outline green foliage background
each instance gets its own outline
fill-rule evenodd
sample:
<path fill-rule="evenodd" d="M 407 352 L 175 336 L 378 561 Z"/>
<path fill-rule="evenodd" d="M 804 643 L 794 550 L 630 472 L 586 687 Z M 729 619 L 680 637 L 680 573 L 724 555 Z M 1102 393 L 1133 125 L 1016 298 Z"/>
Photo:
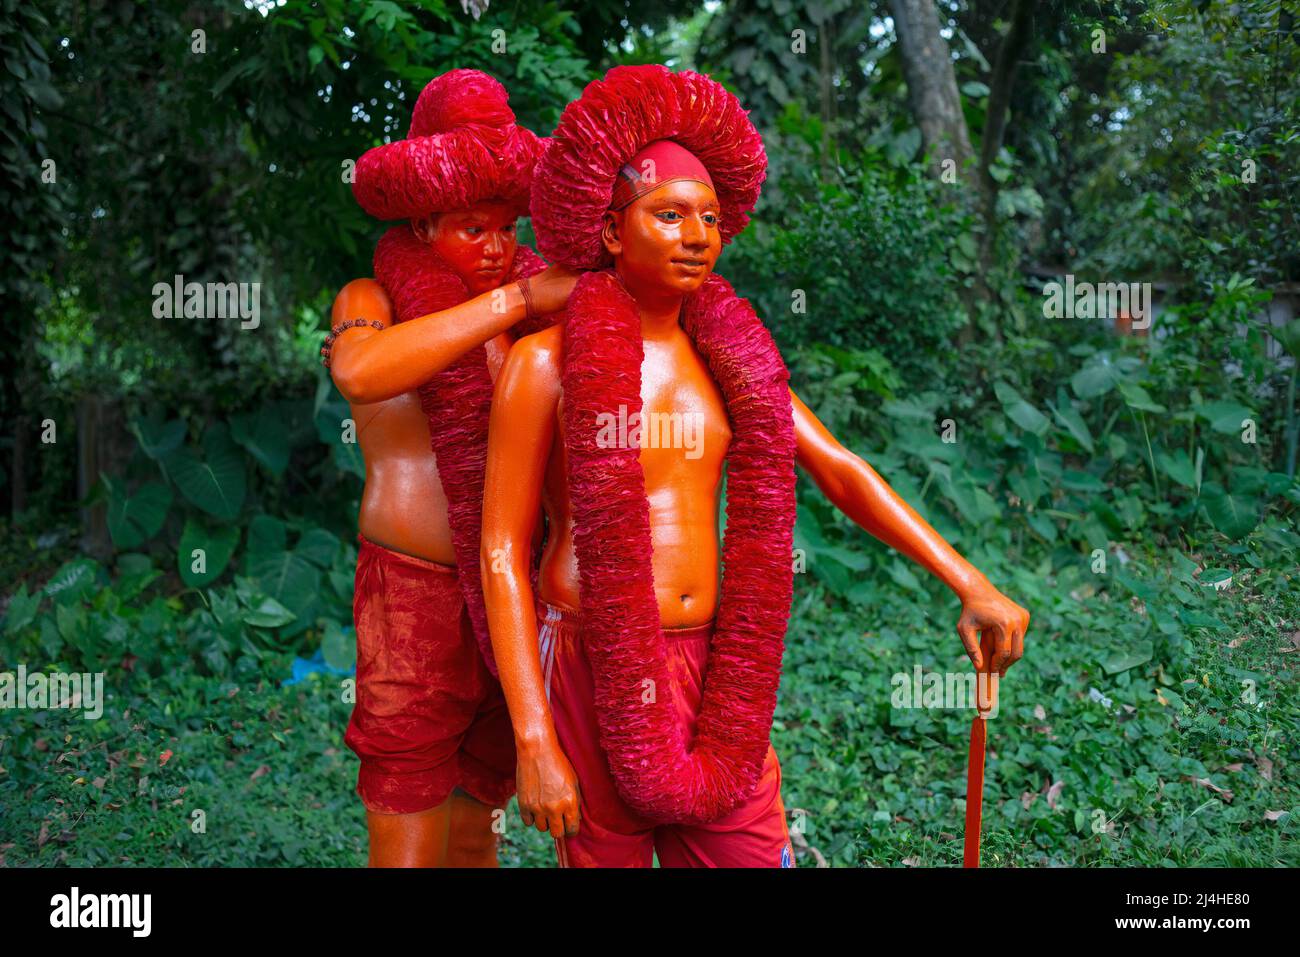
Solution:
<path fill-rule="evenodd" d="M 1300 661 L 1295 465 L 1297 328 L 1260 319 L 1297 282 L 1297 31 L 1290 3 L 1039 3 L 1032 44 L 1014 90 L 1007 141 L 990 172 L 1001 188 L 991 222 L 961 184 L 936 179 L 925 164 L 885 4 L 735 0 L 708 9 L 692 3 L 496 3 L 476 22 L 455 3 L 289 2 L 264 12 L 238 4 L 56 2 L 35 7 L 4 0 L 3 165 L 17 188 L 2 199 L 10 246 L 2 283 L 13 309 L 0 361 L 1 450 L 55 422 L 57 442 L 30 441 L 22 477 L 3 458 L 0 487 L 27 486 L 23 507 L 0 523 L 0 668 L 105 671 L 109 699 L 98 721 L 67 710 L 0 713 L 0 864 L 359 865 L 366 841 L 346 728 L 355 524 L 364 464 L 340 428 L 348 408 L 315 361 L 333 293 L 368 267 L 381 226 L 359 212 L 344 173 L 368 146 L 404 134 L 411 104 L 427 79 L 457 65 L 487 69 L 505 81 L 521 122 L 544 132 L 588 80 L 616 62 L 660 62 L 712 72 L 751 105 L 772 157 L 769 180 L 751 228 L 726 250 L 719 266 L 775 330 L 801 398 L 947 538 L 1033 615 L 1026 656 L 1005 680 L 988 769 L 985 860 L 1011 865 L 1296 865 L 1296 662 Z M 955 598 L 837 514 L 810 482 L 799 483 L 801 563 L 774 736 L 800 865 L 954 865 L 960 857 L 967 713 L 891 707 L 893 675 L 963 669 Z M 1166 292 L 1150 336 L 1120 336 L 1100 321 L 1044 318 L 1040 277 L 1064 272 L 1111 281 L 1157 281 Z M 262 326 L 153 317 L 152 285 L 173 277 L 261 282 Z M 995 4 L 957 3 L 948 20 L 963 111 L 975 131 L 988 108 L 988 67 L 1004 29 Z M 88 406 L 107 417 L 103 472 L 78 487 L 79 440 Z M 503 863 L 550 865 L 549 844 L 510 813 Z M 330 668 L 286 687 L 294 659 L 319 654 Z M 988 233 L 997 261 L 982 271 L 976 249 Z M 812 54 L 794 55 L 788 38 L 802 28 Z M 88 535 L 88 513 L 102 514 L 105 539 Z M 493 30 L 505 31 L 509 54 L 492 53 Z"/>

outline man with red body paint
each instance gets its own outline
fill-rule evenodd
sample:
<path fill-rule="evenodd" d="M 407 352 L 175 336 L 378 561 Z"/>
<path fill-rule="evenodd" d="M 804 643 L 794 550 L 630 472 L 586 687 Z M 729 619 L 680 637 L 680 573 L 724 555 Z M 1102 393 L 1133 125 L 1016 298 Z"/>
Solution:
<path fill-rule="evenodd" d="M 525 823 L 552 834 L 562 866 L 649 866 L 655 852 L 663 866 L 790 866 L 791 859 L 779 791 L 780 771 L 769 743 L 757 780 L 731 812 L 711 821 L 654 820 L 630 808 L 602 745 L 613 729 L 600 723 L 592 658 L 586 649 L 574 529 L 585 518 L 572 508 L 563 383 L 565 335 L 555 327 L 518 341 L 501 371 L 493 404 L 483 517 L 483 584 L 501 681 L 515 728 L 519 806 Z M 704 287 L 722 248 L 726 216 L 739 217 L 727 237 L 738 231 L 749 208 L 723 209 L 714 180 L 731 184 L 755 173 L 733 162 L 691 110 L 710 109 L 730 96 L 706 78 L 651 67 L 616 68 L 565 112 L 543 167 L 561 168 L 565 151 L 582 159 L 566 171 L 595 167 L 611 153 L 605 143 L 592 141 L 595 115 L 618 124 L 620 101 L 630 120 L 686 105 L 680 124 L 714 157 L 714 169 L 675 142 L 641 142 L 591 177 L 592 204 L 607 183 L 599 238 L 618 286 L 632 298 L 639 316 L 641 343 L 640 391 L 642 416 L 702 416 L 705 453 L 695 458 L 641 441 L 639 458 L 652 543 L 653 590 L 677 715 L 687 741 L 694 739 L 719 595 L 718 509 L 722 466 L 734 436 L 718 381 L 682 327 L 683 304 Z M 791 391 L 796 459 L 833 503 L 865 530 L 905 553 L 951 586 L 964 603 L 957 631 L 977 667 L 983 666 L 978 635 L 993 635 L 993 665 L 1001 672 L 1021 656 L 1028 615 L 957 553 L 862 460 L 841 446 Z M 545 250 L 554 233 L 591 219 L 564 214 L 577 187 L 541 180 L 534 186 L 534 227 Z M 528 577 L 528 556 L 540 504 L 551 528 L 535 596 Z M 580 251 L 567 264 L 591 268 L 603 262 Z M 577 293 L 566 323 L 577 322 Z M 489 569 L 488 555 L 499 561 L 500 572 Z M 538 206 L 555 214 L 544 222 Z"/>
<path fill-rule="evenodd" d="M 545 270 L 531 250 L 517 246 L 516 218 L 525 212 L 532 167 L 541 144 L 529 131 L 516 127 L 501 84 L 477 71 L 455 70 L 430 82 L 415 105 L 410 138 L 370 150 L 358 164 L 354 191 L 366 211 L 384 219 L 408 218 L 411 225 L 393 228 L 379 243 L 375 279 L 355 279 L 338 294 L 333 311 L 334 328 L 324 349 L 335 384 L 349 403 L 366 465 L 354 610 L 358 646 L 357 699 L 345 741 L 362 759 L 357 789 L 367 810 L 371 866 L 496 866 L 494 813 L 512 794 L 515 759 L 510 724 L 498 684 L 486 665 L 466 610 L 445 480 L 458 446 L 433 454 L 430 439 L 471 419 L 479 410 L 452 404 L 431 415 L 451 367 L 494 376 L 512 339 L 509 330 L 531 315 L 560 309 L 575 281 L 565 269 Z"/>

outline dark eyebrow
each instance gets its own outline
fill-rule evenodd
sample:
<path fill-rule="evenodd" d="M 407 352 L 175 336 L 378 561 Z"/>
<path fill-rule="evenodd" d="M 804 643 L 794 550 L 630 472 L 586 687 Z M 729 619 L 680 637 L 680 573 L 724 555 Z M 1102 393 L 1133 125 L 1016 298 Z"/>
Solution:
<path fill-rule="evenodd" d="M 720 211 L 720 205 L 715 198 L 696 206 L 684 200 L 670 198 L 666 198 L 655 206 L 659 209 L 663 209 L 668 207 L 672 207 L 680 211 L 684 210 L 689 211 L 693 209 L 699 209 L 705 211 Z"/>

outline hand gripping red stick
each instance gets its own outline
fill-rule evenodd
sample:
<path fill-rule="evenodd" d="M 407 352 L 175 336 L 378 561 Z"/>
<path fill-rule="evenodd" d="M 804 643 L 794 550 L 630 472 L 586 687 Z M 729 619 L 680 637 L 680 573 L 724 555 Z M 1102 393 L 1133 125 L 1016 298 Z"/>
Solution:
<path fill-rule="evenodd" d="M 992 667 L 995 644 L 992 629 L 981 632 L 981 654 L 983 666 L 977 673 L 977 714 L 972 720 L 968 758 L 963 868 L 979 868 L 987 721 L 988 715 L 997 708 L 997 677 Z"/>

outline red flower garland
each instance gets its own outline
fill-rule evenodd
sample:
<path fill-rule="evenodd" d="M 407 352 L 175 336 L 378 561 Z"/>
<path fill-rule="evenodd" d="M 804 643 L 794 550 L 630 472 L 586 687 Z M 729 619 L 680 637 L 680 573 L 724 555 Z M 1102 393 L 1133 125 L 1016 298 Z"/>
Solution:
<path fill-rule="evenodd" d="M 493 389 L 484 345 L 471 350 L 419 388 L 421 405 L 429 420 L 431 443 L 448 506 L 448 518 L 457 564 L 457 575 L 480 649 L 492 674 L 498 674 L 488 631 L 479 568 L 479 555 L 489 414 Z M 451 267 L 405 225 L 391 228 L 379 241 L 374 258 L 375 277 L 392 299 L 398 323 L 457 305 L 471 298 L 464 284 Z M 506 284 L 542 271 L 546 264 L 527 246 L 519 245 Z M 518 337 L 551 325 L 555 316 L 540 316 L 517 324 L 511 331 Z"/>
<path fill-rule="evenodd" d="M 754 790 L 767 750 L 791 602 L 795 440 L 787 371 L 770 336 L 750 305 L 716 274 L 685 302 L 683 324 L 723 392 L 734 434 L 727 456 L 728 498 L 720 610 L 710 648 L 696 738 L 689 744 L 676 717 L 651 568 L 652 545 L 639 449 L 600 448 L 596 416 L 621 407 L 639 411 L 643 346 L 637 305 L 612 272 L 584 274 L 570 298 L 564 326 L 563 412 L 585 649 L 593 672 L 600 739 L 620 794 L 632 808 L 662 822 L 701 823 L 726 815 Z M 644 680 L 653 680 L 657 700 L 643 704 Z"/>

